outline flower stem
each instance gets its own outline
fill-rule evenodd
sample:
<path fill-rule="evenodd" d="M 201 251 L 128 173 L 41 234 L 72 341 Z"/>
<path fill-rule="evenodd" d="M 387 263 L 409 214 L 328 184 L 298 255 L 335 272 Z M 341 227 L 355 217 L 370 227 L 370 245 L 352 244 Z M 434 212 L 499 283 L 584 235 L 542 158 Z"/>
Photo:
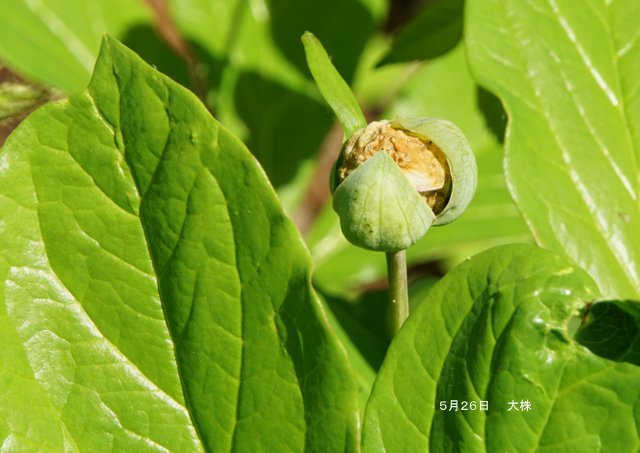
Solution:
<path fill-rule="evenodd" d="M 389 308 L 391 316 L 391 325 L 393 336 L 397 333 L 409 314 L 408 288 L 407 279 L 406 250 L 402 250 L 397 252 L 387 252 L 386 255 L 388 274 L 389 288 Z"/>

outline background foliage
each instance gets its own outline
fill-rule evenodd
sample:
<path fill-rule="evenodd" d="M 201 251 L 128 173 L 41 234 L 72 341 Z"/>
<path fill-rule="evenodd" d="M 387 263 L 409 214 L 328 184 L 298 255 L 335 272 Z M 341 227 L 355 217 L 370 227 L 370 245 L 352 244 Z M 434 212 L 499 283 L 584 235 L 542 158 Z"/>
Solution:
<path fill-rule="evenodd" d="M 295 220 L 307 240 L 316 264 L 315 286 L 335 296 L 351 298 L 384 278 L 384 258 L 360 251 L 343 240 L 335 215 L 328 205 L 327 174 L 339 148 L 339 133 L 333 129 L 334 119 L 317 92 L 306 66 L 300 37 L 305 30 L 313 31 L 328 49 L 333 62 L 347 82 L 352 84 L 366 114 L 371 118 L 441 116 L 458 123 L 467 135 L 478 157 L 481 174 L 479 192 L 467 215 L 449 228 L 437 230 L 410 251 L 410 264 L 438 261 L 438 267 L 427 271 L 440 274 L 470 254 L 498 243 L 532 241 L 508 194 L 502 174 L 500 142 L 505 119 L 497 100 L 478 88 L 469 74 L 461 38 L 462 2 L 444 2 L 425 9 L 423 4 L 389 4 L 386 0 L 335 1 L 335 5 L 283 0 L 265 1 L 174 0 L 165 2 L 82 2 L 71 9 L 65 1 L 30 2 L 18 1 L 1 5 L 0 58 L 19 75 L 57 89 L 56 97 L 81 91 L 87 84 L 103 32 L 111 33 L 164 73 L 195 91 L 220 121 L 242 139 L 258 159 L 278 192 L 285 209 Z M 405 28 L 386 59 L 393 62 L 442 56 L 426 63 L 408 62 L 376 67 L 389 48 L 393 32 Z M 412 29 L 423 27 L 435 31 L 413 39 Z M 406 53 L 407 42 L 424 54 Z M 453 103 L 449 93 L 457 93 Z M 417 275 L 425 274 L 417 267 Z"/>

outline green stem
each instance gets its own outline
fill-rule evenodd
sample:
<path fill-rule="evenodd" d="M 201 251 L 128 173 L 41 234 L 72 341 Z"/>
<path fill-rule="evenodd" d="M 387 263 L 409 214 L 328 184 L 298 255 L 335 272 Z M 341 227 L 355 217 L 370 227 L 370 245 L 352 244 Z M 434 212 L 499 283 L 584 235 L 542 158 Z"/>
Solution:
<path fill-rule="evenodd" d="M 409 314 L 408 288 L 407 279 L 406 250 L 402 250 L 397 252 L 386 252 L 389 287 L 389 308 L 391 315 L 391 322 L 392 332 L 394 337 L 408 316 Z"/>

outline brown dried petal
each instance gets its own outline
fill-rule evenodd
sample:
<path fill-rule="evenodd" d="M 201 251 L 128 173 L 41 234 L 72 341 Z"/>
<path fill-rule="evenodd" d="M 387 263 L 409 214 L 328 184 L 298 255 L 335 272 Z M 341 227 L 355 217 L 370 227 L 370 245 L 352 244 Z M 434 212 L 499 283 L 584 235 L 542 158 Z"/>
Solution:
<path fill-rule="evenodd" d="M 343 163 L 339 170 L 340 183 L 361 164 L 378 152 L 383 151 L 389 154 L 433 210 L 437 213 L 444 207 L 448 193 L 450 176 L 446 157 L 436 144 L 426 138 L 403 129 L 395 128 L 387 121 L 372 123 L 366 128 L 353 135 L 347 144 Z"/>

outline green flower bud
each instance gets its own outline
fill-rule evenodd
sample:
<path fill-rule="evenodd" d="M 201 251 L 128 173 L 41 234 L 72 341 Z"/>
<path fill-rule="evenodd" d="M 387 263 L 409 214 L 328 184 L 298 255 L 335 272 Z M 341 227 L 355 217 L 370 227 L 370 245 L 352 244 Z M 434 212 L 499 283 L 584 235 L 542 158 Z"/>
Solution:
<path fill-rule="evenodd" d="M 440 119 L 425 118 L 374 122 L 354 133 L 347 142 L 335 166 L 332 181 L 334 192 L 333 207 L 340 217 L 341 227 L 346 238 L 355 245 L 372 250 L 393 252 L 405 249 L 422 238 L 431 226 L 449 223 L 459 216 L 469 204 L 476 188 L 477 170 L 474 156 L 463 134 L 454 124 Z"/>

